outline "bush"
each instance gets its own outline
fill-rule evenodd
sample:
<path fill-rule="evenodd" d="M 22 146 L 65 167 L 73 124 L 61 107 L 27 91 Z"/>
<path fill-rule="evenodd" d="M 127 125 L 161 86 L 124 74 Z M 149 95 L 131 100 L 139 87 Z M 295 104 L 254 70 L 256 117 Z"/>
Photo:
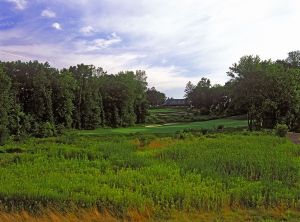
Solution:
<path fill-rule="evenodd" d="M 173 138 L 183 140 L 187 139 L 190 140 L 194 138 L 194 136 L 199 136 L 194 134 L 196 133 L 194 131 L 193 134 L 190 130 L 190 132 L 184 131 L 186 132 L 182 131 L 184 132 L 176 132 L 176 134 L 174 134 Z"/>
<path fill-rule="evenodd" d="M 275 134 L 280 137 L 285 137 L 287 135 L 288 131 L 288 126 L 285 124 L 277 124 L 275 128 Z"/>
<path fill-rule="evenodd" d="M 63 135 L 65 130 L 65 126 L 62 124 L 60 124 L 56 126 L 56 131 L 57 135 L 61 136 L 62 135 Z"/>
<path fill-rule="evenodd" d="M 153 135 L 142 135 L 138 137 L 139 143 L 141 148 L 142 147 L 149 145 L 151 141 L 155 139 L 156 137 Z"/>
<path fill-rule="evenodd" d="M 0 126 L 0 146 L 4 145 L 7 140 L 9 136 L 8 130 L 5 126 L 1 125 Z"/>
<path fill-rule="evenodd" d="M 0 146 L 3 146 L 7 140 L 9 136 L 8 129 L 4 126 L 0 125 Z"/>
<path fill-rule="evenodd" d="M 224 125 L 220 124 L 222 125 L 218 125 L 217 128 L 217 130 L 222 130 L 220 131 L 224 130 Z"/>
<path fill-rule="evenodd" d="M 19 142 L 24 142 L 28 137 L 29 139 L 29 136 L 26 132 L 22 131 L 17 135 L 14 135 L 13 138 L 14 141 Z"/>
<path fill-rule="evenodd" d="M 204 135 L 208 134 L 209 130 L 204 128 L 202 129 L 201 130 L 202 134 Z"/>
<path fill-rule="evenodd" d="M 45 122 L 47 123 L 41 123 L 41 126 L 40 124 L 38 132 L 36 136 L 41 138 L 45 138 L 55 136 L 56 134 L 56 130 L 54 125 L 49 122 Z"/>
<path fill-rule="evenodd" d="M 200 114 L 203 115 L 209 115 L 209 110 L 206 108 L 202 107 L 201 109 L 200 107 Z"/>

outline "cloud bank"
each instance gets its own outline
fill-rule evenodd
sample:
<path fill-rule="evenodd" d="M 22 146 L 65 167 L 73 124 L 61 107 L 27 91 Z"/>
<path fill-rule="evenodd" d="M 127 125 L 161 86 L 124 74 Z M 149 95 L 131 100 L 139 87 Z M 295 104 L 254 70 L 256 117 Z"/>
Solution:
<path fill-rule="evenodd" d="M 226 72 L 231 64 L 238 61 L 241 56 L 249 54 L 257 54 L 266 59 L 285 58 L 289 51 L 300 49 L 300 31 L 297 27 L 300 20 L 300 1 L 296 0 L 243 0 L 213 0 L 209 1 L 199 0 L 173 0 L 167 1 L 151 0 L 132 0 L 128 1 L 116 0 L 81 0 L 77 1 L 35 0 L 28 2 L 24 0 L 9 0 L 0 4 L 8 13 L 0 19 L 0 50 L 1 58 L 9 60 L 23 59 L 21 60 L 37 59 L 50 62 L 54 66 L 61 67 L 83 62 L 100 66 L 112 73 L 124 70 L 145 69 L 148 75 L 149 86 L 154 86 L 158 89 L 167 92 L 168 96 L 179 97 L 183 96 L 185 84 L 190 80 L 196 83 L 203 77 L 210 78 L 213 83 L 223 83 L 227 80 Z M 1 23 L 9 24 L 2 28 Z"/>
<path fill-rule="evenodd" d="M 25 0 L 8 0 L 6 1 L 14 4 L 16 9 L 20 10 L 24 10 L 25 9 L 27 5 L 27 1 Z"/>

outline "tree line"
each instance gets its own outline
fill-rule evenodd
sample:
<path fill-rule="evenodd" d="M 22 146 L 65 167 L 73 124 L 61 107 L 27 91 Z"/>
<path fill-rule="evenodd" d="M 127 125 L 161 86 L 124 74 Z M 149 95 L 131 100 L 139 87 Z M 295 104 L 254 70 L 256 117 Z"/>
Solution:
<path fill-rule="evenodd" d="M 130 72 L 132 71 L 121 72 L 115 75 L 108 74 L 101 68 L 96 68 L 95 66 L 83 64 L 60 70 L 52 67 L 47 63 L 40 63 L 36 61 L 25 62 L 18 61 L 14 62 L 0 62 L 0 135 L 8 134 L 13 135 L 17 138 L 26 135 L 31 135 L 39 137 L 45 137 L 54 135 L 64 129 L 76 128 L 77 129 L 93 129 L 106 126 L 113 127 L 124 127 L 145 122 L 147 107 L 147 86 L 146 75 L 144 71 Z"/>
<path fill-rule="evenodd" d="M 205 114 L 230 115 L 247 114 L 248 126 L 250 130 L 264 128 L 272 128 L 277 124 L 286 124 L 290 130 L 296 131 L 300 131 L 300 51 L 291 51 L 285 60 L 263 60 L 258 56 L 245 56 L 240 59 L 238 63 L 234 63 L 226 74 L 231 78 L 226 82 L 224 86 L 211 84 L 209 79 L 203 78 L 195 85 L 190 82 L 186 84 L 185 97 L 192 106 L 201 110 L 201 113 Z"/>
<path fill-rule="evenodd" d="M 166 100 L 166 95 L 164 93 L 157 90 L 156 89 L 155 87 L 151 87 L 153 88 L 149 88 L 146 92 L 147 99 L 148 103 L 151 107 L 161 106 Z"/>
<path fill-rule="evenodd" d="M 14 135 L 16 139 L 28 135 L 40 137 L 52 136 L 61 132 L 65 129 L 94 129 L 98 127 L 125 127 L 145 122 L 148 106 L 158 106 L 164 103 L 166 97 L 164 93 L 158 91 L 154 88 L 147 89 L 146 73 L 140 70 L 135 72 L 130 71 L 122 72 L 114 75 L 92 65 L 86 65 L 82 64 L 59 70 L 52 67 L 47 63 L 41 63 L 37 61 L 23 62 L 19 61 L 13 62 L 0 62 L 0 143 L 6 135 Z M 189 81 L 186 86 L 185 95 L 188 103 L 205 115 L 229 116 L 243 114 L 247 114 L 249 129 L 272 128 L 279 123 L 285 123 L 291 130 L 300 131 L 300 51 L 289 52 L 287 58 L 283 60 L 263 60 L 258 56 L 245 56 L 231 66 L 226 74 L 231 78 L 223 85 L 212 85 L 209 79 L 203 78 L 195 85 Z"/>

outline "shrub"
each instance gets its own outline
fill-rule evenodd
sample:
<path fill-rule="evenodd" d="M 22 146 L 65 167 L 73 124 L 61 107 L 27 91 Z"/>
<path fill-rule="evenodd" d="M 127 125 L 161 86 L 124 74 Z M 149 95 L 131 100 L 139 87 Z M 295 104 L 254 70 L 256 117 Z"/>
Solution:
<path fill-rule="evenodd" d="M 14 135 L 13 138 L 14 141 L 19 142 L 24 142 L 29 136 L 26 132 L 22 131 L 17 135 Z"/>
<path fill-rule="evenodd" d="M 56 126 L 56 131 L 57 135 L 63 135 L 65 130 L 65 126 L 62 124 L 60 124 Z"/>
<path fill-rule="evenodd" d="M 275 134 L 280 137 L 285 137 L 287 135 L 288 131 L 288 126 L 285 124 L 277 124 L 275 128 Z"/>
<path fill-rule="evenodd" d="M 140 143 L 140 147 L 143 147 L 149 145 L 151 141 L 155 139 L 156 137 L 153 135 L 142 135 L 138 137 L 139 143 Z"/>
<path fill-rule="evenodd" d="M 206 108 L 202 107 L 201 109 L 200 107 L 200 111 L 201 115 L 209 115 L 209 110 Z"/>
<path fill-rule="evenodd" d="M 224 125 L 220 124 L 222 125 L 218 125 L 217 128 L 217 129 L 222 131 L 223 129 L 224 131 Z"/>
<path fill-rule="evenodd" d="M 42 138 L 51 137 L 56 135 L 56 131 L 55 127 L 52 123 L 48 122 L 44 123 L 41 123 L 40 127 L 39 125 L 39 130 L 37 135 L 35 136 Z"/>
<path fill-rule="evenodd" d="M 201 130 L 202 134 L 205 135 L 209 132 L 209 130 L 204 128 L 202 129 Z"/>
<path fill-rule="evenodd" d="M 6 127 L 2 125 L 0 125 L 0 146 L 4 145 L 7 140 L 9 136 L 9 135 L 8 131 Z"/>
<path fill-rule="evenodd" d="M 186 139 L 190 140 L 194 138 L 194 134 L 190 132 L 186 132 L 188 133 L 182 133 L 181 135 L 181 139 Z"/>

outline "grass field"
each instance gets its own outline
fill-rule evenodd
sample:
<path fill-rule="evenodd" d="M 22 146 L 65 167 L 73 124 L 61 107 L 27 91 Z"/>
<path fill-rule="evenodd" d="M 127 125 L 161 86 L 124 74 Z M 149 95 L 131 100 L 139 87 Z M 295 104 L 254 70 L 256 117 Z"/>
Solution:
<path fill-rule="evenodd" d="M 88 135 L 93 135 L 93 134 L 97 135 L 103 134 L 101 135 L 114 134 L 127 134 L 134 133 L 159 134 L 161 133 L 166 134 L 170 134 L 187 129 L 214 129 L 221 125 L 222 125 L 226 128 L 247 127 L 247 121 L 245 120 L 220 119 L 216 120 L 204 121 L 199 122 L 181 123 L 154 124 L 151 124 L 140 126 L 125 128 L 105 129 L 101 128 L 94 130 L 86 131 L 81 131 L 80 134 L 85 135 L 90 134 Z"/>
<path fill-rule="evenodd" d="M 225 120 L 186 124 L 181 124 L 154 128 L 138 127 L 130 129 L 103 129 L 87 132 L 73 132 L 57 138 L 39 139 L 30 139 L 21 143 L 12 142 L 0 148 L 0 221 L 13 221 L 13 218 L 29 219 L 40 217 L 40 221 L 52 218 L 59 218 L 51 221 L 68 221 L 83 218 L 87 221 L 112 221 L 119 220 L 144 221 L 276 221 L 291 221 L 295 222 L 300 220 L 300 147 L 283 138 L 276 137 L 269 133 L 220 133 L 194 136 L 190 134 L 180 139 L 170 136 L 157 137 L 149 132 L 164 132 L 167 128 L 171 132 L 188 127 L 213 127 L 221 123 L 228 126 L 239 126 L 246 123 Z M 143 129 L 150 134 L 141 134 L 145 137 L 150 137 L 147 141 L 138 135 L 128 136 L 128 133 L 139 132 Z"/>

